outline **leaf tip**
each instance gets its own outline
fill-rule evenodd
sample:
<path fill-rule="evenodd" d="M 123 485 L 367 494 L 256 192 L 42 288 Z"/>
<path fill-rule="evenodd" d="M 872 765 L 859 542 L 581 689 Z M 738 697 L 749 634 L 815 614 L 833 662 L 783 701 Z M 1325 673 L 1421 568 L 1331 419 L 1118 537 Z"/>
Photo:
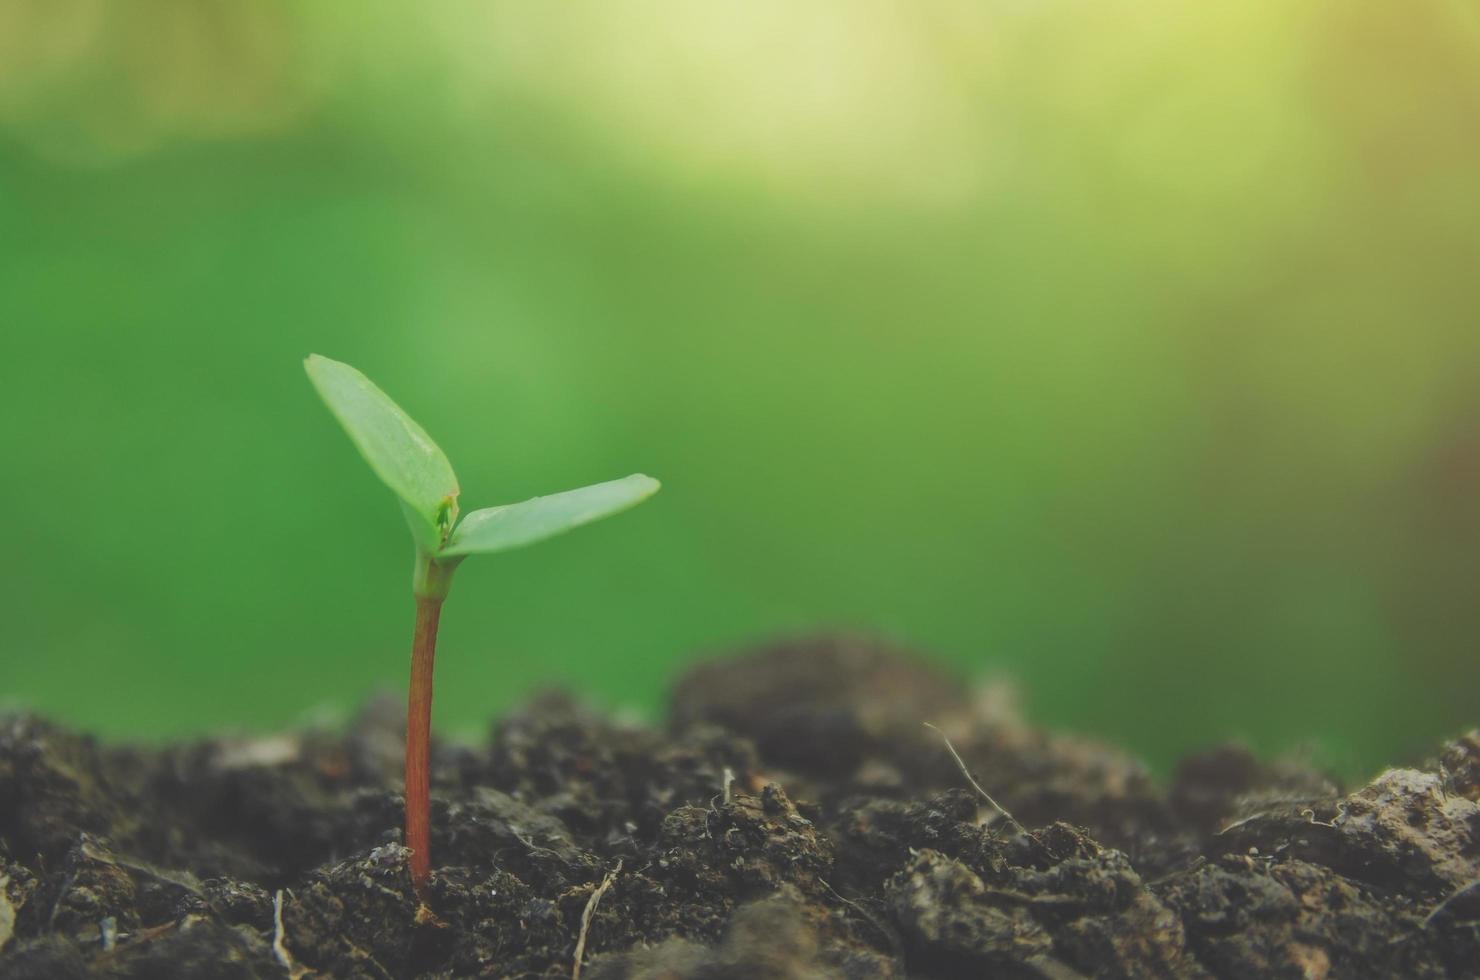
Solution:
<path fill-rule="evenodd" d="M 303 362 L 305 370 L 312 380 L 317 378 L 319 372 L 325 364 L 330 363 L 329 359 L 322 356 L 316 353 L 311 353 L 305 358 Z"/>

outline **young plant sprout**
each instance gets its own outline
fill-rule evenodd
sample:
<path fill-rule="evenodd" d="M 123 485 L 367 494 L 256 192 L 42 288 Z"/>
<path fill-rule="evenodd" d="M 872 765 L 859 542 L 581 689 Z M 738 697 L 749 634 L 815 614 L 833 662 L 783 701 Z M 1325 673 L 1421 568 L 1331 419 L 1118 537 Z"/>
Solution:
<path fill-rule="evenodd" d="M 458 521 L 458 482 L 445 455 L 423 429 L 363 374 L 348 365 L 313 354 L 304 362 L 309 378 L 377 476 L 397 495 L 416 544 L 412 588 L 415 604 L 405 763 L 405 846 L 410 849 L 411 881 L 422 896 L 430 873 L 429 826 L 429 745 L 435 647 L 441 609 L 457 567 L 469 555 L 496 552 L 527 545 L 635 506 L 659 490 L 659 481 L 640 474 L 518 503 L 477 510 Z"/>

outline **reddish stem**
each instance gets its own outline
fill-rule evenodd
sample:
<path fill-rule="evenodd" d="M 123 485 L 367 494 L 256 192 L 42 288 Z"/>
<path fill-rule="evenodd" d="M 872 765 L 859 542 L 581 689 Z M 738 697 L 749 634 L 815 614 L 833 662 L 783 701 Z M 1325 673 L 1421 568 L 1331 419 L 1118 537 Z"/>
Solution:
<path fill-rule="evenodd" d="M 410 863 L 412 883 L 419 897 L 425 900 L 430 868 L 430 731 L 436 639 L 442 603 L 442 598 L 418 597 L 412 651 L 412 664 L 409 693 L 405 772 L 405 795 L 406 811 L 404 844 L 411 850 Z"/>

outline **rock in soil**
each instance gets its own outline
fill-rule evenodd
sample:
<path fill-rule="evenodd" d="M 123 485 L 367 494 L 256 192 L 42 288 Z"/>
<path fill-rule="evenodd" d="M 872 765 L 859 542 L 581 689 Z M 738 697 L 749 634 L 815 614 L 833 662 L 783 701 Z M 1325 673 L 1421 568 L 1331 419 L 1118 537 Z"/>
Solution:
<path fill-rule="evenodd" d="M 25 714 L 0 719 L 0 978 L 584 977 L 588 980 L 756 978 L 1480 978 L 1480 731 L 1459 737 L 1418 768 L 1392 769 L 1348 793 L 1326 774 L 1226 745 L 1185 760 L 1168 786 L 1159 786 L 1133 758 L 1097 742 L 1052 734 L 1022 723 L 997 691 L 977 692 L 916 656 L 861 637 L 824 636 L 783 643 L 698 667 L 677 683 L 667 730 L 619 723 L 554 693 L 496 722 L 487 747 L 434 747 L 433 876 L 426 906 L 412 890 L 401 829 L 399 700 L 376 699 L 346 733 L 307 732 L 145 749 L 108 745 Z M 947 736 L 1000 809 L 977 794 L 928 720 Z"/>

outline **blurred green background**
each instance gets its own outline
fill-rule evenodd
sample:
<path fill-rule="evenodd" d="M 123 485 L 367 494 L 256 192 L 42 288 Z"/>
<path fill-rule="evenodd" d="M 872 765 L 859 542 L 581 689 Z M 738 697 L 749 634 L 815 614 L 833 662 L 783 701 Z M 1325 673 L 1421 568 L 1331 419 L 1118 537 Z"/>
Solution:
<path fill-rule="evenodd" d="M 681 664 L 749 639 L 828 624 L 868 628 L 919 646 L 975 675 L 1016 678 L 1034 719 L 1119 740 L 1164 767 L 1182 751 L 1236 735 L 1271 753 L 1311 742 L 1320 760 L 1352 772 L 1419 753 L 1480 713 L 1480 7 L 1466 0 L 864 2 L 707 4 L 673 2 L 349 4 L 186 0 L 0 0 L 0 550 L 0 696 L 118 738 L 275 726 L 350 708 L 374 686 L 404 684 L 411 619 L 409 541 L 397 508 L 314 397 L 299 362 L 314 350 L 363 368 L 436 435 L 458 468 L 469 508 L 641 471 L 663 478 L 664 493 L 633 513 L 543 546 L 465 567 L 444 619 L 436 711 L 442 728 L 467 732 L 547 680 L 653 714 Z"/>

